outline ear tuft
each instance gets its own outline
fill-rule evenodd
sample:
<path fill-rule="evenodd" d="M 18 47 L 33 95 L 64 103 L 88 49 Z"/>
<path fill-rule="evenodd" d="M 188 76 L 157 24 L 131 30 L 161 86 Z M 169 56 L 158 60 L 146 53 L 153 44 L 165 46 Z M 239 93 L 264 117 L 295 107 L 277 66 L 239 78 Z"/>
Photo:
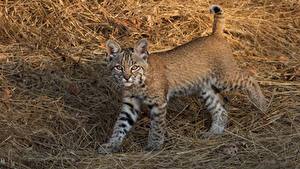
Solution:
<path fill-rule="evenodd" d="M 109 55 L 120 52 L 121 50 L 121 49 L 120 45 L 116 42 L 112 40 L 108 40 L 106 43 L 106 50 L 108 55 Z"/>
<path fill-rule="evenodd" d="M 134 51 L 137 56 L 143 59 L 147 59 L 148 55 L 149 55 L 148 52 L 148 42 L 146 38 L 143 38 L 137 42 L 134 48 Z"/>

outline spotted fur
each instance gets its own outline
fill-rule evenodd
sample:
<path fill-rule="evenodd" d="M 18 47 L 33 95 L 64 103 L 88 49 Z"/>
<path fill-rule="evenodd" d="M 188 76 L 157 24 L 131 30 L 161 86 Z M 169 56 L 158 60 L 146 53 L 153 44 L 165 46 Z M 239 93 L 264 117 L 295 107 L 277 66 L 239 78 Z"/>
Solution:
<path fill-rule="evenodd" d="M 112 71 L 112 75 L 123 88 L 123 103 L 120 114 L 114 128 L 112 136 L 108 142 L 100 146 L 98 152 L 104 154 L 118 151 L 124 138 L 137 120 L 140 109 L 140 105 L 143 103 L 148 105 L 150 109 L 151 125 L 146 150 L 159 150 L 164 142 L 165 129 L 166 125 L 166 109 L 168 101 L 171 97 L 181 95 L 188 95 L 197 93 L 204 103 L 212 117 L 212 123 L 210 128 L 206 135 L 219 134 L 223 133 L 227 123 L 227 112 L 224 107 L 224 103 L 218 92 L 223 91 L 242 90 L 246 91 L 253 103 L 262 111 L 266 110 L 267 101 L 262 93 L 260 88 L 254 78 L 248 75 L 238 68 L 233 58 L 231 48 L 222 35 L 224 21 L 223 10 L 218 6 L 214 6 L 210 9 L 214 15 L 213 33 L 210 36 L 198 38 L 190 42 L 168 51 L 149 54 L 147 50 L 148 44 L 147 39 L 140 39 L 133 49 L 121 49 L 117 43 L 111 40 L 107 41 L 107 52 L 109 60 L 109 66 Z"/>

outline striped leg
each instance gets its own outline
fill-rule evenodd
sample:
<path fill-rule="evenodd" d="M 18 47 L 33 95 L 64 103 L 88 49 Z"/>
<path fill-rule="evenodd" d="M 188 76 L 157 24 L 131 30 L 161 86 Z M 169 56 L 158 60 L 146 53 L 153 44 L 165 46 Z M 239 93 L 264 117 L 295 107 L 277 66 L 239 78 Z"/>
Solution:
<path fill-rule="evenodd" d="M 100 154 L 106 154 L 118 151 L 120 147 L 122 142 L 126 135 L 130 130 L 136 121 L 138 117 L 138 113 L 140 112 L 140 101 L 136 98 L 126 97 L 123 99 L 123 103 L 121 111 L 117 120 L 114 127 L 112 136 L 111 137 L 108 142 L 108 143 L 103 144 L 99 147 L 98 152 Z"/>
<path fill-rule="evenodd" d="M 241 82 L 242 89 L 243 87 L 246 91 L 250 99 L 255 106 L 263 112 L 266 112 L 268 107 L 268 101 L 263 94 L 259 85 L 254 78 L 250 77 L 249 77 L 245 79 Z"/>
<path fill-rule="evenodd" d="M 203 98 L 208 111 L 209 111 L 212 117 L 212 123 L 208 133 L 205 134 L 205 136 L 213 135 L 214 134 L 222 134 L 227 124 L 227 112 L 222 104 L 223 104 L 222 100 L 220 97 L 220 95 L 216 94 L 214 90 L 210 87 L 204 87 L 201 89 L 200 96 Z"/>
<path fill-rule="evenodd" d="M 248 75 L 241 73 L 236 73 L 235 76 L 231 77 L 229 77 L 225 80 L 224 81 L 220 80 L 219 83 L 214 84 L 219 88 L 225 91 L 240 90 L 245 90 L 253 104 L 259 109 L 264 112 L 267 110 L 268 101 L 263 94 L 259 85 L 256 80 L 252 77 Z"/>
<path fill-rule="evenodd" d="M 161 149 L 162 145 L 164 142 L 165 133 L 166 123 L 166 103 L 162 103 L 164 104 L 156 104 L 152 106 L 151 107 L 150 113 L 151 121 L 151 126 L 148 138 L 148 143 L 146 147 L 145 148 L 146 151 L 158 150 Z"/>

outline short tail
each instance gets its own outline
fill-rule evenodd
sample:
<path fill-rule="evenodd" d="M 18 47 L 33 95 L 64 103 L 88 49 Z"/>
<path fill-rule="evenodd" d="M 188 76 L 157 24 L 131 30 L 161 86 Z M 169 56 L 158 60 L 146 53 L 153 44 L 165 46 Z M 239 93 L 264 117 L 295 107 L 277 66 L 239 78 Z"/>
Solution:
<path fill-rule="evenodd" d="M 221 34 L 223 32 L 225 20 L 223 13 L 223 11 L 221 7 L 217 5 L 212 5 L 210 8 L 210 12 L 215 15 L 214 16 L 213 26 L 212 28 L 213 34 Z"/>

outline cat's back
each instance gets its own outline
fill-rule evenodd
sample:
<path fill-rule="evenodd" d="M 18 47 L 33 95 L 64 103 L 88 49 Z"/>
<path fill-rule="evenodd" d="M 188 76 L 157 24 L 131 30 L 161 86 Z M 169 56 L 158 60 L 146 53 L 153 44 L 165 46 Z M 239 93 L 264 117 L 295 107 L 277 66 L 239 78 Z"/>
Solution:
<path fill-rule="evenodd" d="M 161 57 L 163 61 L 164 59 L 165 64 L 173 63 L 178 61 L 179 62 L 195 63 L 195 62 L 199 61 L 203 62 L 220 58 L 225 59 L 229 58 L 228 59 L 232 56 L 232 52 L 230 48 L 230 46 L 224 37 L 217 35 L 211 35 L 209 36 L 197 38 L 185 44 L 179 46 L 171 50 L 155 54 L 155 57 Z"/>
<path fill-rule="evenodd" d="M 195 81 L 195 79 L 200 79 L 215 71 L 220 72 L 228 72 L 230 67 L 231 71 L 236 65 L 233 59 L 232 52 L 228 43 L 222 36 L 217 36 L 211 35 L 204 37 L 198 38 L 187 43 L 165 52 L 155 53 L 150 55 L 150 67 L 154 68 L 154 72 L 158 74 L 162 73 L 169 82 L 171 86 L 182 85 L 187 82 Z"/>

